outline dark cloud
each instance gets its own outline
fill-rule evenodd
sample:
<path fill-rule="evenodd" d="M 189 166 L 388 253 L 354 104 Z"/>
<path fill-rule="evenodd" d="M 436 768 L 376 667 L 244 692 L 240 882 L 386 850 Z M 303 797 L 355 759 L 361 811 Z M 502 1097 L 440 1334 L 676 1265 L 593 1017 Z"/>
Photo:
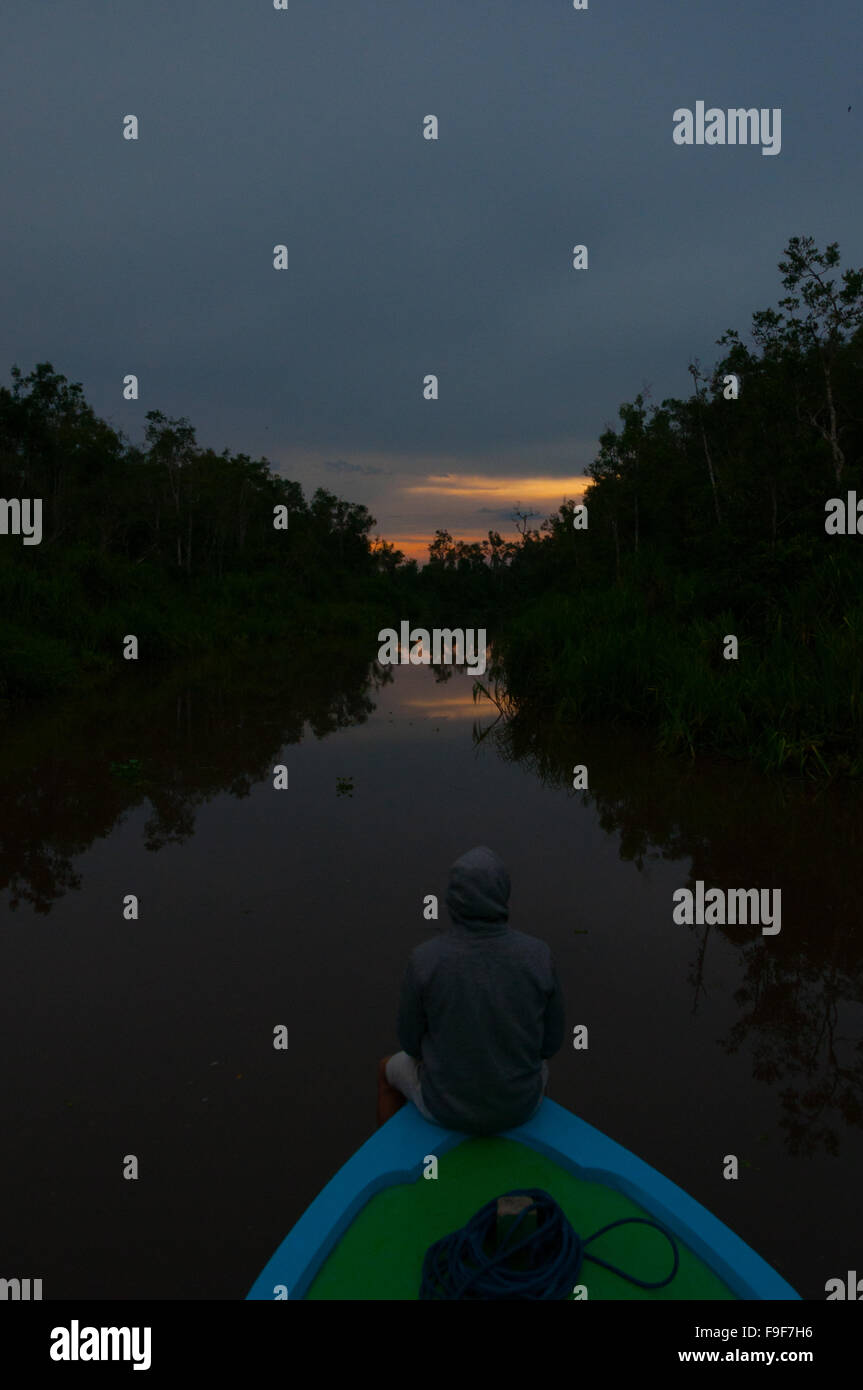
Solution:
<path fill-rule="evenodd" d="M 513 508 L 500 509 L 488 507 L 475 508 L 475 515 L 487 515 L 500 521 L 506 521 L 511 520 L 513 513 Z"/>
<path fill-rule="evenodd" d="M 380 475 L 391 476 L 391 470 L 368 465 L 355 464 L 341 460 L 325 461 L 324 467 L 331 470 L 345 474 L 350 474 L 367 476 Z"/>
<path fill-rule="evenodd" d="M 190 417 L 203 444 L 273 457 L 302 481 L 320 476 L 318 460 L 365 489 L 386 531 L 389 459 L 400 477 L 427 475 L 434 456 L 461 475 L 494 466 L 495 455 L 519 450 L 538 474 L 557 470 L 562 440 L 579 441 L 578 469 L 589 465 L 603 424 L 650 379 L 656 399 L 690 393 L 689 360 L 714 361 L 718 336 L 782 296 L 777 261 L 792 234 L 839 241 L 845 264 L 860 264 L 863 184 L 835 93 L 855 87 L 859 59 L 859 5 L 836 0 L 814 20 L 811 0 L 725 8 L 705 44 L 705 7 L 686 0 L 617 0 L 575 12 L 567 1 L 407 4 L 402 0 L 293 5 L 286 11 L 228 0 L 150 0 L 144 5 L 78 0 L 75 4 L 6 6 L 0 52 L 0 180 L 3 190 L 4 309 L 0 324 L 0 372 L 46 360 L 84 387 L 96 410 L 139 440 L 150 409 Z M 765 159 L 757 147 L 680 147 L 673 143 L 673 111 L 702 99 L 723 108 L 741 104 L 783 109 L 781 154 Z M 125 373 L 140 375 L 140 401 L 121 399 Z M 422 381 L 431 372 L 440 378 L 439 400 L 423 400 Z M 589 270 L 571 269 L 575 243 L 589 246 Z M 422 139 L 423 116 L 438 115 L 440 139 Z M 121 138 L 128 112 L 141 121 L 138 142 Z M 289 269 L 273 270 L 273 247 L 288 245 Z M 445 524 L 439 500 L 426 514 Z"/>

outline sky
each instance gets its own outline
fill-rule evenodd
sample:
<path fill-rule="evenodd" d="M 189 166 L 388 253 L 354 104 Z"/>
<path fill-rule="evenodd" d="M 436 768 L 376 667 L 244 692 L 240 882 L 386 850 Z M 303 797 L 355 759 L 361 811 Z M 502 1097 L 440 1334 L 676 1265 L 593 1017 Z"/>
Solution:
<path fill-rule="evenodd" d="M 863 264 L 861 20 L 858 0 L 803 1 L 593 0 L 580 12 L 567 0 L 293 0 L 281 11 L 269 0 L 7 0 L 0 18 L 0 176 L 3 192 L 0 381 L 43 360 L 83 387 L 92 407 L 138 444 L 148 409 L 190 419 L 203 446 L 267 457 L 280 474 L 368 505 L 379 533 L 419 559 L 439 527 L 470 541 L 494 529 L 513 537 L 516 508 L 544 518 L 581 491 L 601 433 L 641 390 L 655 401 L 691 393 L 688 362 L 717 360 L 716 338 L 782 297 L 778 262 L 791 235 L 839 242 L 843 266 Z M 781 152 L 770 157 L 758 145 L 676 145 L 675 109 L 706 107 L 781 110 Z M 139 400 L 122 399 L 126 374 L 139 376 Z M 573 269 L 573 246 L 588 247 L 588 269 Z M 425 116 L 438 117 L 438 140 L 422 138 Z M 138 117 L 138 140 L 123 139 L 124 117 Z M 275 246 L 288 246 L 288 270 L 273 268 Z M 438 400 L 423 398 L 426 375 L 438 376 Z"/>

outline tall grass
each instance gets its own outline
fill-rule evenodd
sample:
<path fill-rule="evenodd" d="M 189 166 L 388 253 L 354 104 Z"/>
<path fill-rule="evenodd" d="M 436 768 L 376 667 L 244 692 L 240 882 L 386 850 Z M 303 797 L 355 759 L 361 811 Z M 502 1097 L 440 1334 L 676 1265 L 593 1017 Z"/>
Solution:
<path fill-rule="evenodd" d="M 556 721 L 615 719 L 653 727 L 659 748 L 692 756 L 704 750 L 751 760 L 764 769 L 791 771 L 815 778 L 860 775 L 863 770 L 863 598 L 851 598 L 844 614 L 800 596 L 786 609 L 772 608 L 753 626 L 730 612 L 695 618 L 687 600 L 651 613 L 638 587 L 625 585 L 601 595 L 546 595 L 508 620 L 495 645 L 500 677 L 518 706 Z M 738 660 L 724 659 L 724 638 L 731 633 L 739 639 Z"/>

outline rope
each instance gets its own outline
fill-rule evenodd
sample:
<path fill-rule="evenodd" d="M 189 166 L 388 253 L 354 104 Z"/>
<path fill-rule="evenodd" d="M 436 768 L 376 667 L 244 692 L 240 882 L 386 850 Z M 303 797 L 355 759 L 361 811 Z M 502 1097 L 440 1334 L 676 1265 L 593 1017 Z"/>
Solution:
<path fill-rule="evenodd" d="M 672 1235 L 656 1222 L 642 1218 L 624 1218 L 610 1223 L 583 1241 L 551 1195 L 541 1189 L 519 1189 L 505 1195 L 529 1196 L 533 1202 L 515 1217 L 493 1254 L 485 1250 L 495 1235 L 497 1223 L 497 1198 L 484 1205 L 465 1226 L 429 1246 L 424 1259 L 419 1299 L 505 1299 L 560 1300 L 569 1298 L 586 1258 L 643 1289 L 659 1289 L 671 1283 L 679 1268 L 679 1251 Z M 604 1233 L 627 1224 L 643 1224 L 656 1228 L 669 1241 L 673 1252 L 673 1268 L 666 1278 L 656 1282 L 646 1282 L 587 1252 L 586 1247 Z M 536 1211 L 536 1229 L 518 1239 L 518 1228 L 529 1214 Z M 527 1255 L 529 1268 L 513 1268 L 511 1262 L 520 1251 Z"/>

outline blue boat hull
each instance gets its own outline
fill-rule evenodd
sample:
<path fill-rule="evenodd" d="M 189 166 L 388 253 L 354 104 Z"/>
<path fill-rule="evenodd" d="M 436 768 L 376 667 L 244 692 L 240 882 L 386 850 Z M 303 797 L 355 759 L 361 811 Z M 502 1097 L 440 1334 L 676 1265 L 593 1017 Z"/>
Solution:
<path fill-rule="evenodd" d="M 601 1132 L 547 1098 L 531 1121 L 502 1135 L 534 1149 L 584 1181 L 599 1181 L 630 1198 L 678 1237 L 742 1300 L 800 1300 L 795 1290 L 731 1230 L 675 1184 Z M 302 1300 L 326 1259 L 369 1199 L 394 1183 L 417 1181 L 429 1153 L 441 1157 L 470 1136 L 428 1124 L 409 1103 L 384 1125 L 342 1166 L 284 1239 L 251 1288 L 246 1299 L 271 1301 L 279 1296 Z"/>

